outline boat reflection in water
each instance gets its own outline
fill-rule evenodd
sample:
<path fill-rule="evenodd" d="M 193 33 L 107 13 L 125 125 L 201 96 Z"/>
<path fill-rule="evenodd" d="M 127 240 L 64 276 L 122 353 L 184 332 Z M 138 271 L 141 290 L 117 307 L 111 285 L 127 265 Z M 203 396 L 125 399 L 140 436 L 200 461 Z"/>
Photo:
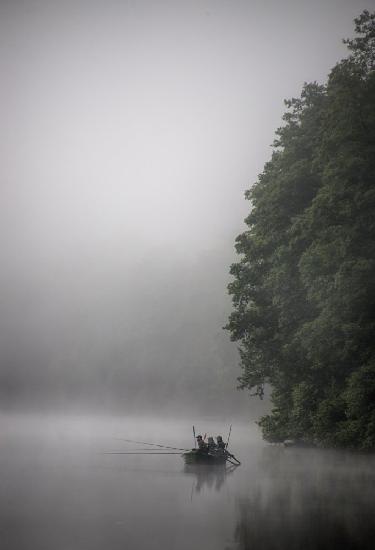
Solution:
<path fill-rule="evenodd" d="M 238 467 L 237 465 L 232 465 L 228 466 L 224 464 L 211 465 L 197 464 L 185 464 L 183 473 L 195 476 L 195 483 L 193 486 L 193 492 L 200 493 L 203 489 L 214 490 L 219 492 L 222 488 L 228 476 L 232 474 Z"/>

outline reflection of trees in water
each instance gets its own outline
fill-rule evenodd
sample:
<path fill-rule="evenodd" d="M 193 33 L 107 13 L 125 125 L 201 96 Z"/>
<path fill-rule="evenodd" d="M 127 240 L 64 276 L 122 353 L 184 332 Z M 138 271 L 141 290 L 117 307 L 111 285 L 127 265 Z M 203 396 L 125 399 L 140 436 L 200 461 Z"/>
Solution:
<path fill-rule="evenodd" d="M 207 488 L 211 490 L 220 491 L 223 486 L 227 476 L 231 474 L 238 466 L 227 466 L 222 464 L 220 465 L 185 465 L 184 472 L 186 473 L 195 475 L 196 481 L 194 488 L 196 493 L 200 493 L 202 489 Z"/>
<path fill-rule="evenodd" d="M 337 548 L 344 550 L 366 550 L 374 547 L 375 531 L 373 516 L 375 502 L 374 487 L 375 474 L 373 468 L 374 460 L 370 457 L 361 457 L 309 450 L 306 454 L 302 451 L 290 453 L 282 449 L 266 449 L 259 474 L 249 495 L 237 498 L 238 521 L 235 530 L 236 549 L 249 550 L 330 550 Z"/>

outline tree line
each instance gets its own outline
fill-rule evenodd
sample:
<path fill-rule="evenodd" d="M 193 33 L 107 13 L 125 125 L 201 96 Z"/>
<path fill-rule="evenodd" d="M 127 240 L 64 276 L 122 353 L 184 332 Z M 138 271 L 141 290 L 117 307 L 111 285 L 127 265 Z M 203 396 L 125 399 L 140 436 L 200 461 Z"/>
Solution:
<path fill-rule="evenodd" d="M 236 238 L 236 249 L 241 258 L 230 267 L 233 279 L 229 286 L 234 306 L 227 327 L 233 340 L 239 342 L 242 371 L 239 385 L 262 397 L 265 383 L 271 385 L 273 410 L 259 421 L 264 437 L 271 442 L 294 438 L 317 444 L 367 450 L 375 448 L 375 139 L 375 14 L 365 10 L 355 21 L 355 37 L 344 41 L 350 52 L 331 70 L 326 84 L 305 83 L 300 97 L 287 100 L 283 126 L 277 130 L 271 160 L 267 162 L 256 183 L 245 193 L 252 206 L 246 220 L 247 230 Z"/>

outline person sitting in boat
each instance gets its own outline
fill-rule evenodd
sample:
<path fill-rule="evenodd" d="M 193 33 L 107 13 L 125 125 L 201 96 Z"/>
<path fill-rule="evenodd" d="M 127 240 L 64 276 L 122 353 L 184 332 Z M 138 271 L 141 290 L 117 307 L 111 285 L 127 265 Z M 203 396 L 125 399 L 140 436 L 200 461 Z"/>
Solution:
<path fill-rule="evenodd" d="M 217 448 L 216 444 L 213 437 L 208 437 L 208 444 L 207 442 L 209 452 L 215 451 Z"/>
<path fill-rule="evenodd" d="M 218 435 L 216 439 L 217 439 L 217 448 L 223 450 L 225 450 L 225 444 L 221 435 Z"/>
<path fill-rule="evenodd" d="M 203 439 L 201 435 L 198 435 L 196 439 L 197 439 L 198 449 L 202 452 L 208 453 L 208 446 Z"/>

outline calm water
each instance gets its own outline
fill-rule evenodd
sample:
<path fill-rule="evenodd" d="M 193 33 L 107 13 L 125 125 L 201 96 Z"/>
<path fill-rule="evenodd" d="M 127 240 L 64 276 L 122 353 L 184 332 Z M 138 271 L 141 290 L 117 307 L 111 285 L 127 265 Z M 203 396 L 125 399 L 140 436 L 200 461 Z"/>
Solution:
<path fill-rule="evenodd" d="M 2 550 L 75 550 L 190 549 L 196 546 L 207 550 L 262 549 L 362 549 L 372 548 L 375 537 L 375 461 L 374 457 L 327 451 L 283 448 L 264 444 L 253 426 L 233 425 L 231 450 L 243 461 L 237 469 L 199 467 L 186 470 L 179 455 L 150 456 L 108 455 L 103 452 L 131 450 L 136 447 L 114 438 L 121 437 L 162 443 L 178 447 L 191 447 L 191 422 L 127 418 L 64 418 L 15 416 L 1 418 L 0 477 L 0 538 Z M 214 434 L 225 432 L 229 427 L 202 420 L 199 429 Z"/>

